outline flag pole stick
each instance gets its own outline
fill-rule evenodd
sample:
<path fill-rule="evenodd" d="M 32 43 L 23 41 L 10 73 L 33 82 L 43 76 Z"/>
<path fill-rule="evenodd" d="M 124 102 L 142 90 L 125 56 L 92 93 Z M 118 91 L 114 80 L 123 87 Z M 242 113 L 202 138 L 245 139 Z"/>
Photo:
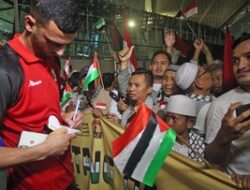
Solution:
<path fill-rule="evenodd" d="M 96 51 L 94 54 L 94 58 L 96 55 L 97 60 L 98 70 L 100 74 L 100 79 L 102 87 L 104 88 L 104 85 L 102 77 L 102 73 L 100 69 L 99 61 L 97 55 L 98 55 Z"/>
<path fill-rule="evenodd" d="M 75 109 L 73 114 L 72 121 L 74 122 L 76 118 L 78 110 L 80 105 L 80 101 L 79 97 L 78 97 Z M 71 125 L 70 128 L 73 128 L 73 125 Z"/>
<path fill-rule="evenodd" d="M 186 22 L 187 25 L 196 39 L 198 39 L 197 36 L 190 25 L 189 22 Z"/>
<path fill-rule="evenodd" d="M 112 51 L 113 51 L 109 42 L 108 37 L 108 36 L 105 29 L 104 30 L 104 31 L 108 45 L 110 52 L 112 58 Z M 116 61 L 114 59 L 114 69 L 116 73 L 117 70 Z"/>

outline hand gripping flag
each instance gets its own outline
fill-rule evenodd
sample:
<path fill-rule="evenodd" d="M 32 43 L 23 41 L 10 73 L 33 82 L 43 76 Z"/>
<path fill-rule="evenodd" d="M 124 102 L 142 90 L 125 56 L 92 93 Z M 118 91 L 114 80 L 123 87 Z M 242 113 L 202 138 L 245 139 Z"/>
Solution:
<path fill-rule="evenodd" d="M 154 182 L 161 167 L 165 159 L 169 153 L 175 141 L 176 135 L 175 131 L 171 128 L 161 118 L 157 116 L 143 103 L 142 103 L 136 114 L 133 118 L 128 127 L 123 134 L 112 142 L 113 157 L 115 164 L 122 174 L 127 177 L 132 177 L 132 178 L 145 184 L 152 187 Z"/>

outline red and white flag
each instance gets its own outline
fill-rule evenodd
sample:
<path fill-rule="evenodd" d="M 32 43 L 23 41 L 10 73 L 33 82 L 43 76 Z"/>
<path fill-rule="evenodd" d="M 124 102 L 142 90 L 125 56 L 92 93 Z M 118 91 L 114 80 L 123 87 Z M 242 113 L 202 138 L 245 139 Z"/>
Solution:
<path fill-rule="evenodd" d="M 198 13 L 198 3 L 196 2 L 194 2 L 188 5 L 188 6 L 177 14 L 176 17 L 180 17 L 181 19 L 190 17 Z"/>

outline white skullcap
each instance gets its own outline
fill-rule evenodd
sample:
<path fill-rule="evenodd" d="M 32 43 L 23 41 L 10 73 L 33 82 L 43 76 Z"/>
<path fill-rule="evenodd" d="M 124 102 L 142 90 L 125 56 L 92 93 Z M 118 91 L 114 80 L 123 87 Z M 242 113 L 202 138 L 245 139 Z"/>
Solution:
<path fill-rule="evenodd" d="M 192 99 L 187 96 L 183 95 L 172 95 L 174 96 L 170 96 L 167 108 L 167 112 L 170 112 L 178 114 L 187 116 L 196 117 L 197 115 L 197 103 L 196 101 Z"/>
<path fill-rule="evenodd" d="M 179 68 L 176 73 L 176 82 L 177 86 L 179 86 L 182 90 L 186 90 L 187 88 L 191 86 L 191 85 L 195 79 L 198 72 L 198 66 L 197 64 L 189 63 L 183 63 Z"/>

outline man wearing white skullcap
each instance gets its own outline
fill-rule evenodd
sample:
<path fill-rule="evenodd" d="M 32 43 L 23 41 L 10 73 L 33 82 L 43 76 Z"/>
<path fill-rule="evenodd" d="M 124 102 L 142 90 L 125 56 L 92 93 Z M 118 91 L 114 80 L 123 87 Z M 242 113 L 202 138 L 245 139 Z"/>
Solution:
<path fill-rule="evenodd" d="M 193 63 L 185 63 L 181 65 L 177 71 L 176 76 L 176 82 L 179 87 L 184 91 L 186 91 L 191 85 L 194 81 L 198 72 L 198 65 Z"/>
<path fill-rule="evenodd" d="M 211 95 L 210 91 L 211 91 L 212 84 L 212 80 L 211 75 L 206 67 L 207 66 L 198 66 L 197 64 L 191 63 L 183 63 L 185 64 L 181 65 L 177 71 L 176 76 L 176 83 L 184 92 L 186 94 L 191 98 L 196 100 L 198 103 L 198 111 L 205 104 L 211 102 L 215 97 Z"/>
<path fill-rule="evenodd" d="M 175 143 L 172 150 L 173 150 L 182 154 L 192 159 L 197 161 L 202 162 L 202 159 L 196 155 L 195 151 L 196 152 L 199 152 L 202 156 L 205 148 L 204 142 L 204 138 L 197 133 L 197 132 L 193 127 L 195 123 L 197 114 L 197 102 L 194 100 L 184 95 L 172 95 L 174 96 L 170 96 L 170 97 L 167 109 L 167 116 L 165 119 L 170 126 L 175 130 L 178 135 Z M 195 152 L 193 152 L 186 144 L 189 144 Z"/>
<path fill-rule="evenodd" d="M 193 99 L 197 101 L 198 107 L 198 111 L 199 113 L 201 109 L 202 111 L 203 106 L 209 103 L 212 103 L 210 102 L 216 98 L 211 94 L 212 82 L 212 78 L 210 73 L 206 65 L 202 66 L 198 66 L 197 64 L 193 63 L 185 63 L 177 70 L 176 77 L 176 82 L 179 87 L 183 90 L 186 95 Z M 204 124 L 200 126 L 195 124 L 194 128 L 198 129 L 199 131 L 205 135 L 205 126 Z M 202 112 L 205 114 L 200 114 L 199 116 L 199 120 L 203 120 L 205 121 L 206 114 L 205 113 L 207 112 Z"/>

